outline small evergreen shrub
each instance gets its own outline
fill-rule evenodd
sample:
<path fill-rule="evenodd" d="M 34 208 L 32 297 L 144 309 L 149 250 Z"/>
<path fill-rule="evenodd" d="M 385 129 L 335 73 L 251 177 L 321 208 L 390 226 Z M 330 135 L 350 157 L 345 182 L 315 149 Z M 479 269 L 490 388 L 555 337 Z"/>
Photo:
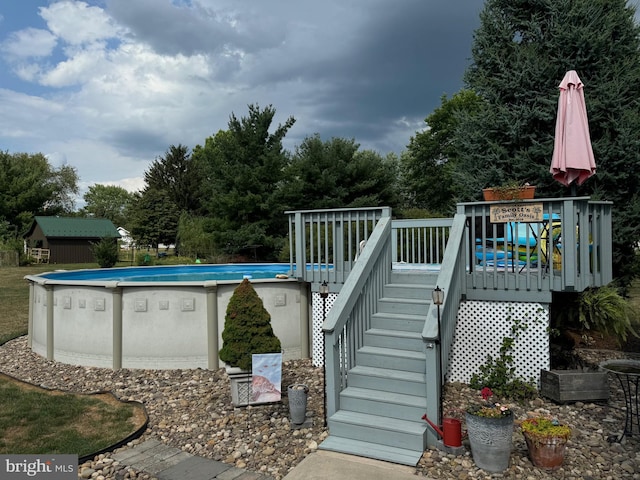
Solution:
<path fill-rule="evenodd" d="M 262 301 L 248 279 L 244 279 L 235 289 L 227 307 L 225 318 L 225 326 L 222 334 L 223 346 L 219 353 L 220 359 L 232 366 L 251 371 L 252 363 L 252 354 L 277 353 L 281 351 L 281 342 L 274 333 L 271 324 L 271 316 L 265 308 Z"/>
<path fill-rule="evenodd" d="M 96 243 L 91 242 L 91 251 L 96 261 L 101 268 L 111 268 L 117 263 L 119 251 L 117 243 L 113 238 L 105 237 Z"/>

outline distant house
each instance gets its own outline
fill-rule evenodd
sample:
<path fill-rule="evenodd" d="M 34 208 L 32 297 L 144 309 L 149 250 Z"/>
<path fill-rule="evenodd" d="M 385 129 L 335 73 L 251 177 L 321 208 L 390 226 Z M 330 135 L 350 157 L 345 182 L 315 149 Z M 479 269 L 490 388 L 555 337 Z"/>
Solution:
<path fill-rule="evenodd" d="M 117 230 L 120 235 L 121 239 L 120 242 L 121 248 L 126 250 L 130 249 L 133 245 L 133 240 L 131 236 L 130 232 L 123 227 L 117 227 Z"/>
<path fill-rule="evenodd" d="M 44 216 L 36 216 L 29 230 L 24 236 L 28 253 L 39 261 L 55 263 L 90 263 L 95 261 L 91 249 L 91 244 L 99 242 L 103 238 L 113 238 L 114 243 L 121 236 L 111 221 L 107 219 L 93 218 Z"/>

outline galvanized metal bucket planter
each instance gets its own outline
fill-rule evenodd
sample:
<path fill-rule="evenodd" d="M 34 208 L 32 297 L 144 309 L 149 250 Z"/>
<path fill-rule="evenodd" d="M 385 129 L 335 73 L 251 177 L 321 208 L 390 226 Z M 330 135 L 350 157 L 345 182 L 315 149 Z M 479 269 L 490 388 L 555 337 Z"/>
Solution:
<path fill-rule="evenodd" d="M 288 386 L 287 390 L 289 402 L 290 417 L 293 424 L 299 425 L 304 423 L 306 418 L 307 396 L 309 390 L 307 386 L 302 384 L 296 384 Z"/>
<path fill-rule="evenodd" d="M 514 424 L 514 419 L 512 415 L 495 418 L 477 416 L 466 412 L 466 422 L 469 440 L 473 459 L 477 466 L 489 472 L 501 472 L 508 469 L 512 447 L 512 439 Z"/>

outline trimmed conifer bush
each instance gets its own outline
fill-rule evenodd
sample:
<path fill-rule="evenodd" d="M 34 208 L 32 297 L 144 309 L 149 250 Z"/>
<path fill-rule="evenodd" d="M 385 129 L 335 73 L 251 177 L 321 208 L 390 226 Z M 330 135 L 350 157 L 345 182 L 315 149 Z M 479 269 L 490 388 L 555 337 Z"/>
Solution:
<path fill-rule="evenodd" d="M 102 237 L 98 243 L 91 243 L 91 251 L 96 261 L 101 268 L 111 268 L 115 266 L 118 260 L 119 251 L 116 239 L 111 237 Z"/>
<path fill-rule="evenodd" d="M 251 371 L 252 363 L 252 354 L 271 353 L 277 353 L 281 351 L 281 342 L 274 333 L 271 324 L 271 316 L 265 308 L 262 301 L 248 279 L 244 279 L 236 288 L 228 304 L 225 319 L 225 326 L 222 334 L 223 346 L 219 352 L 220 359 L 232 366 Z"/>

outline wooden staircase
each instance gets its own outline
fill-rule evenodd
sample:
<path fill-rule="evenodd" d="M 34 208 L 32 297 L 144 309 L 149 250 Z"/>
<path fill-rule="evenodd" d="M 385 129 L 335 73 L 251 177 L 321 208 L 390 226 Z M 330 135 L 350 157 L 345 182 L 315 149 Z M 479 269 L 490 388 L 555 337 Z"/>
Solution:
<path fill-rule="evenodd" d="M 377 310 L 371 317 L 371 328 L 364 333 L 364 344 L 356 353 L 356 365 L 347 372 L 347 388 L 340 393 L 340 409 L 328 419 L 329 436 L 319 448 L 413 466 L 417 464 L 427 445 L 427 424 L 421 418 L 426 411 L 425 346 L 421 334 L 431 300 L 431 292 L 435 286 L 436 274 L 412 272 L 403 273 L 393 272 L 391 282 L 384 287 L 384 297 L 378 301 Z"/>

